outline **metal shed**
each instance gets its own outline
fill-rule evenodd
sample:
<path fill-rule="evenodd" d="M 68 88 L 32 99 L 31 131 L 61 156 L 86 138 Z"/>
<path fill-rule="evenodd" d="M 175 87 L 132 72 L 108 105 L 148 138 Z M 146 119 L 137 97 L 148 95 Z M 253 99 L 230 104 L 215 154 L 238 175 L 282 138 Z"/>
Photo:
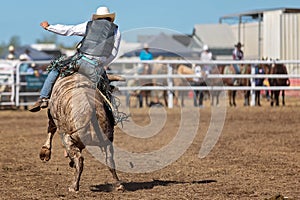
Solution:
<path fill-rule="evenodd" d="M 220 24 L 229 24 L 238 41 L 240 41 L 244 46 L 245 58 L 250 59 L 272 58 L 273 59 L 300 60 L 300 8 L 275 8 L 273 9 L 267 9 L 250 11 L 223 16 L 219 19 Z M 293 70 L 294 66 L 288 70 Z"/>
<path fill-rule="evenodd" d="M 193 38 L 200 43 L 201 43 L 202 46 L 206 44 L 212 52 L 215 58 L 218 59 L 232 59 L 232 50 L 233 50 L 236 39 L 232 31 L 231 27 L 227 24 L 198 24 L 194 26 L 193 34 Z"/>

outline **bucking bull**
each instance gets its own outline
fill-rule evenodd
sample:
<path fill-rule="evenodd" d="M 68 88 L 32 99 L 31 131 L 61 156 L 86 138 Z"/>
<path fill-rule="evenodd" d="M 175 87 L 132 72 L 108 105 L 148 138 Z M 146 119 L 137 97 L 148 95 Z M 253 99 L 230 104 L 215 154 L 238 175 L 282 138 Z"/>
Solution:
<path fill-rule="evenodd" d="M 56 131 L 58 131 L 60 135 L 67 154 L 66 156 L 70 159 L 69 166 L 75 169 L 74 180 L 70 186 L 68 191 L 78 191 L 80 178 L 83 170 L 83 165 L 84 159 L 81 153 L 84 148 L 88 145 L 95 146 L 99 146 L 105 156 L 106 164 L 112 174 L 115 183 L 114 185 L 116 190 L 125 190 L 117 175 L 115 168 L 113 144 L 114 127 L 115 125 L 114 117 L 104 95 L 99 90 L 92 87 L 92 84 L 88 78 L 78 73 L 76 73 L 70 76 L 58 79 L 52 91 L 51 99 L 49 103 L 48 114 L 48 136 L 46 141 L 42 147 L 40 153 L 40 159 L 44 161 L 49 161 L 51 157 L 52 139 Z M 117 78 L 112 77 L 113 80 L 121 80 Z"/>

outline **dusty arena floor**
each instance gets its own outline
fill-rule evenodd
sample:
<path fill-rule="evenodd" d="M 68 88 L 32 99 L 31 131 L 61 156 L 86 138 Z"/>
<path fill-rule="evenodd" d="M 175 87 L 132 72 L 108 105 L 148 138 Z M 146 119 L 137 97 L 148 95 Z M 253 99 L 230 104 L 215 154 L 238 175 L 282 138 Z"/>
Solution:
<path fill-rule="evenodd" d="M 55 135 L 53 147 L 52 158 L 47 164 L 39 160 L 39 150 L 46 138 L 47 119 L 45 110 L 39 113 L 31 113 L 27 111 L 20 111 L 0 110 L 0 177 L 0 199 L 39 199 L 163 199 L 269 199 L 279 194 L 290 199 L 300 199 L 300 104 L 300 98 L 292 99 L 287 98 L 286 107 L 270 107 L 264 99 L 262 107 L 243 107 L 241 101 L 236 108 L 228 107 L 224 126 L 220 137 L 215 147 L 205 158 L 200 159 L 198 155 L 204 137 L 210 124 L 211 110 L 209 106 L 199 109 L 200 117 L 199 127 L 196 137 L 185 153 L 175 162 L 159 170 L 148 173 L 126 173 L 119 170 L 118 174 L 125 186 L 125 192 L 109 190 L 112 179 L 111 175 L 106 167 L 91 155 L 88 151 L 84 151 L 85 165 L 78 193 L 69 193 L 67 189 L 73 177 L 73 169 L 69 168 L 68 161 L 63 155 L 63 149 L 59 135 Z M 115 132 L 115 146 L 124 147 L 130 143 L 131 151 L 138 152 L 147 152 L 148 150 L 159 149 L 171 141 L 180 124 L 180 108 L 171 109 L 166 109 L 167 119 L 165 125 L 155 137 L 147 140 L 139 139 L 130 137 L 117 128 Z M 138 125 L 143 126 L 149 124 L 148 108 L 130 110 L 132 118 Z M 197 109 L 188 105 L 184 110 L 192 109 Z"/>

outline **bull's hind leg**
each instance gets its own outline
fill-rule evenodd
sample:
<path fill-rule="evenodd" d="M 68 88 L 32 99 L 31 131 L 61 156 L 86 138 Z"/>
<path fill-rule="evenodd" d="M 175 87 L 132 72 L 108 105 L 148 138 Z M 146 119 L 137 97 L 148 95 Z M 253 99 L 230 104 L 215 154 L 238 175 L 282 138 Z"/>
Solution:
<path fill-rule="evenodd" d="M 70 158 L 70 167 L 75 168 L 74 176 L 74 180 L 72 184 L 70 185 L 69 190 L 71 192 L 78 191 L 79 189 L 79 185 L 80 179 L 83 169 L 84 163 L 84 159 L 81 154 L 82 150 L 81 148 L 77 147 L 77 146 L 74 142 L 75 140 L 68 134 L 64 134 L 62 139 L 69 158 Z"/>
<path fill-rule="evenodd" d="M 57 128 L 52 117 L 50 113 L 50 110 L 48 110 L 48 134 L 46 142 L 45 142 L 40 151 L 40 159 L 44 161 L 49 161 L 51 157 L 52 141 L 54 135 L 57 129 Z"/>
<path fill-rule="evenodd" d="M 116 190 L 124 191 L 124 187 L 121 183 L 120 180 L 117 175 L 115 168 L 114 156 L 114 152 L 112 143 L 109 143 L 106 147 L 105 151 L 106 165 L 107 165 L 109 169 L 112 174 L 113 178 L 115 182 L 114 186 Z"/>

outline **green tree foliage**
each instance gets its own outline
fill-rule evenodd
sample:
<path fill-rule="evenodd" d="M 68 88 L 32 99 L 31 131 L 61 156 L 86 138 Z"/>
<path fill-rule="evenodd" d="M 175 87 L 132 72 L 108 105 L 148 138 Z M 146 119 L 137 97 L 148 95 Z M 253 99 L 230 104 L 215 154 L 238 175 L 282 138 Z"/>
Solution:
<path fill-rule="evenodd" d="M 5 50 L 6 52 L 8 48 L 11 44 L 12 45 L 15 47 L 17 47 L 21 46 L 21 41 L 19 36 L 12 36 L 8 42 L 9 43 L 4 43 L 4 42 L 0 44 L 0 56 L 4 54 Z"/>
<path fill-rule="evenodd" d="M 54 35 L 49 35 L 51 36 L 47 35 L 47 37 L 45 34 L 41 39 L 37 39 L 36 42 L 36 43 L 41 44 L 41 43 L 48 44 L 57 44 L 57 36 L 53 34 Z"/>

